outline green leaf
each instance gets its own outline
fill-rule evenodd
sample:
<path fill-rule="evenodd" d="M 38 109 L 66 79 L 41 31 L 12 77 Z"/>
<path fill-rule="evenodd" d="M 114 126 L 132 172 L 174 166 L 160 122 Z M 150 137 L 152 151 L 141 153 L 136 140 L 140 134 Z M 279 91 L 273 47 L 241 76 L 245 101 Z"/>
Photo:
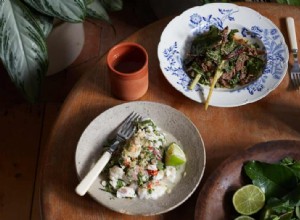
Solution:
<path fill-rule="evenodd" d="M 295 176 L 297 176 L 297 177 L 299 180 L 300 183 L 300 163 L 298 160 L 297 162 L 293 162 L 295 163 L 289 166 L 288 167 L 293 171 Z"/>
<path fill-rule="evenodd" d="M 295 211 L 297 218 L 300 219 L 300 206 L 296 206 Z"/>
<path fill-rule="evenodd" d="M 203 54 L 205 57 L 205 52 L 209 49 L 207 48 L 211 48 L 215 45 L 222 40 L 221 31 L 215 26 L 211 26 L 208 32 L 205 32 L 207 33 L 197 35 L 193 41 L 192 45 L 191 46 L 191 54 L 196 55 L 202 56 Z"/>
<path fill-rule="evenodd" d="M 300 0 L 277 0 L 277 3 L 284 4 L 292 5 L 299 6 L 300 6 Z"/>
<path fill-rule="evenodd" d="M 46 45 L 43 33 L 38 24 L 35 17 L 20 0 L 12 0 L 8 1 L 0 1 L 0 57 L 10 77 L 14 83 L 23 93 L 29 101 L 34 102 L 38 99 L 39 92 L 42 79 L 47 69 L 48 65 L 47 58 L 48 60 Z"/>
<path fill-rule="evenodd" d="M 91 3 L 92 4 L 87 5 L 87 16 L 90 17 L 102 20 L 109 22 L 110 22 L 109 16 L 108 15 L 105 9 L 100 2 L 101 1 L 96 0 Z"/>
<path fill-rule="evenodd" d="M 58 18 L 65 21 L 72 22 L 82 22 L 84 19 L 86 15 L 86 5 L 85 0 L 24 0 L 25 2 L 38 11 L 44 14 Z"/>
<path fill-rule="evenodd" d="M 111 11 L 117 11 L 122 10 L 123 6 L 123 1 L 121 0 L 97 0 L 95 1 L 99 1 L 103 6 L 106 10 Z"/>
<path fill-rule="evenodd" d="M 293 165 L 295 162 L 296 161 L 292 158 L 290 157 L 287 157 L 283 158 L 280 162 L 280 164 L 288 166 Z"/>
<path fill-rule="evenodd" d="M 251 161 L 244 164 L 244 169 L 248 177 L 252 180 L 253 184 L 261 188 L 265 193 L 267 198 L 274 197 L 280 197 L 284 195 L 292 189 L 297 186 L 297 179 L 292 170 L 287 167 L 283 165 L 279 164 L 270 164 L 257 161 Z"/>
<path fill-rule="evenodd" d="M 269 199 L 261 214 L 262 219 L 274 219 L 275 216 L 279 218 L 277 219 L 285 219 L 289 216 L 288 220 L 293 215 L 294 207 L 289 204 L 289 201 L 285 201 L 280 199 L 274 198 L 270 198 L 272 199 Z"/>
<path fill-rule="evenodd" d="M 44 34 L 45 39 L 50 33 L 53 28 L 53 24 L 54 18 L 50 16 L 46 15 L 43 14 L 37 11 L 33 8 L 28 8 L 35 17 L 35 19 L 40 27 Z"/>
<path fill-rule="evenodd" d="M 297 186 L 297 187 L 286 195 L 281 198 L 272 198 L 268 199 L 267 203 L 263 210 L 261 214 L 262 219 L 274 219 L 274 216 L 278 216 L 280 220 L 287 219 L 291 219 L 294 213 L 297 217 L 297 211 L 298 207 L 300 204 L 300 186 Z"/>
<path fill-rule="evenodd" d="M 296 188 L 291 191 L 286 195 L 283 198 L 282 196 L 282 200 L 287 201 L 288 201 L 291 206 L 300 206 L 300 186 L 299 184 Z"/>
<path fill-rule="evenodd" d="M 86 0 L 86 3 L 87 5 L 92 3 L 92 2 L 96 0 Z"/>
<path fill-rule="evenodd" d="M 283 158 L 280 162 L 280 164 L 281 164 L 290 168 L 296 177 L 298 178 L 300 184 L 300 161 L 297 161 L 290 157 L 285 157 L 287 158 Z"/>

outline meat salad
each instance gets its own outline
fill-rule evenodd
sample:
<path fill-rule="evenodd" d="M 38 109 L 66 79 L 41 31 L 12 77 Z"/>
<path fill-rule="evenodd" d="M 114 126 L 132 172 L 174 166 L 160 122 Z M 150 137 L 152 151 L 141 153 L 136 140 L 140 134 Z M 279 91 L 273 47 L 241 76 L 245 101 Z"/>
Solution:
<path fill-rule="evenodd" d="M 236 29 L 229 30 L 228 26 L 221 30 L 214 26 L 211 26 L 208 32 L 203 34 L 196 36 L 191 45 L 190 49 L 186 55 L 183 62 L 185 70 L 189 76 L 193 79 L 189 87 L 191 89 L 193 89 L 197 83 L 211 86 L 214 78 L 218 69 L 221 71 L 215 84 L 213 87 L 232 88 L 245 85 L 255 80 L 260 76 L 265 65 L 265 62 L 263 58 L 264 52 L 257 44 L 250 44 L 244 39 L 239 39 L 235 38 L 235 34 L 239 31 Z"/>

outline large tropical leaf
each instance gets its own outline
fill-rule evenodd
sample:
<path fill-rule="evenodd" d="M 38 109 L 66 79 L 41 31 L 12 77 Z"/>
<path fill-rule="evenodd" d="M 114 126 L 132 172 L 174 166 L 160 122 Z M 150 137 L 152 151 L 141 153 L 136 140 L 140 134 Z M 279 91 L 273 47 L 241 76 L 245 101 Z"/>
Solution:
<path fill-rule="evenodd" d="M 110 19 L 108 14 L 107 11 L 117 11 L 122 9 L 123 7 L 123 1 L 121 0 L 86 0 L 87 6 L 87 16 L 90 17 L 98 19 L 103 20 L 110 23 Z"/>
<path fill-rule="evenodd" d="M 28 8 L 33 14 L 35 18 L 35 19 L 42 30 L 44 34 L 45 38 L 49 35 L 53 28 L 54 17 L 46 15 L 39 12 L 34 9 L 35 8 Z"/>
<path fill-rule="evenodd" d="M 123 1 L 121 0 L 94 0 L 96 1 L 100 1 L 100 2 L 106 10 L 111 11 L 118 11 L 122 9 L 123 7 Z"/>
<path fill-rule="evenodd" d="M 278 3 L 282 4 L 286 4 L 291 5 L 300 6 L 300 0 L 277 0 Z"/>
<path fill-rule="evenodd" d="M 93 1 L 87 5 L 87 16 L 90 17 L 102 20 L 109 22 L 110 22 L 109 16 L 108 15 L 105 9 L 102 5 L 99 0 L 95 0 Z"/>
<path fill-rule="evenodd" d="M 92 3 L 94 0 L 86 0 L 86 3 L 87 5 Z"/>
<path fill-rule="evenodd" d="M 45 14 L 58 18 L 65 21 L 72 22 L 81 22 L 84 20 L 86 13 L 86 5 L 85 0 L 24 0 L 26 3 L 30 5 L 38 11 Z"/>
<path fill-rule="evenodd" d="M 32 102 L 37 101 L 40 89 L 41 81 L 47 69 L 48 64 L 47 59 L 47 51 L 43 33 L 36 21 L 34 16 L 20 0 L 7 0 L 3 1 L 0 1 L 0 57 L 10 77 L 15 84 L 24 94 L 27 99 Z"/>

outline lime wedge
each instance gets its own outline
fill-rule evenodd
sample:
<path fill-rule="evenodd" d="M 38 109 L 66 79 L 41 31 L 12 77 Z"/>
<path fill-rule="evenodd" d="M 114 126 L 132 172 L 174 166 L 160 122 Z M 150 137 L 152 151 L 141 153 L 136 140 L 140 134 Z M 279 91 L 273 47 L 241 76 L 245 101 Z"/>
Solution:
<path fill-rule="evenodd" d="M 235 210 L 239 213 L 243 215 L 251 215 L 258 212 L 258 211 L 262 209 L 265 203 L 265 195 L 263 191 L 258 187 L 254 185 L 250 184 L 242 187 L 235 192 L 233 196 L 233 203 Z"/>
<path fill-rule="evenodd" d="M 168 148 L 166 152 L 166 155 L 165 162 L 167 166 L 177 166 L 185 163 L 186 162 L 186 158 L 185 154 L 181 148 L 175 143 L 171 143 Z"/>
<path fill-rule="evenodd" d="M 241 215 L 243 216 L 239 216 L 233 220 L 255 220 L 255 219 L 249 216 Z"/>

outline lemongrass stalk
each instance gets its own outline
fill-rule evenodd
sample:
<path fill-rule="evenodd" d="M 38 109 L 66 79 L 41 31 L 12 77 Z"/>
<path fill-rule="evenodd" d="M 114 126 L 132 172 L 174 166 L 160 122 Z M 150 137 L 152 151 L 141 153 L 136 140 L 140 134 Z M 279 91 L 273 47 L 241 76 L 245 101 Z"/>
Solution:
<path fill-rule="evenodd" d="M 193 90 L 196 85 L 200 79 L 202 74 L 201 73 L 197 73 L 192 82 L 188 87 L 190 90 Z"/>
<path fill-rule="evenodd" d="M 209 103 L 212 95 L 213 90 L 218 80 L 222 75 L 223 74 L 222 69 L 224 65 L 225 61 L 226 60 L 222 60 L 218 67 L 217 68 L 212 82 L 210 88 L 209 93 L 205 102 L 205 110 L 209 109 L 208 108 Z"/>

